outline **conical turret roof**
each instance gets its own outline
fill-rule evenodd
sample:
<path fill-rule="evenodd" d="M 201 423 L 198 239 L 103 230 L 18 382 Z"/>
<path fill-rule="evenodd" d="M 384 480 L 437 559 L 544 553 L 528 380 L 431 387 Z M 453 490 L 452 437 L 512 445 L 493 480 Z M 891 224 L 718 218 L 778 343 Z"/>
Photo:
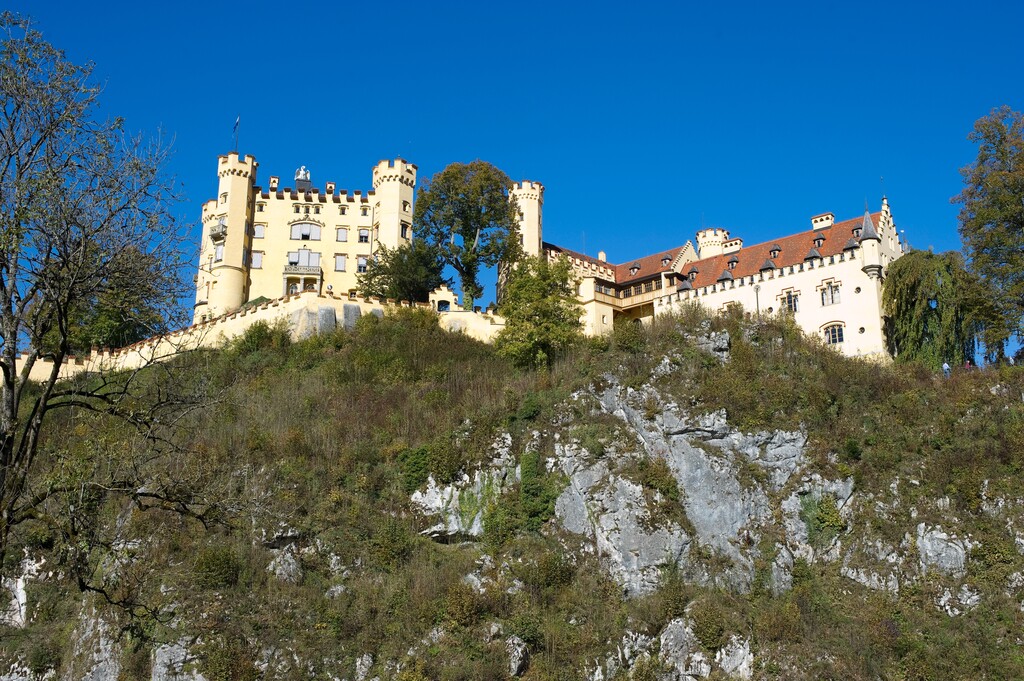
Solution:
<path fill-rule="evenodd" d="M 860 240 L 862 242 L 869 239 L 872 239 L 880 242 L 881 240 L 875 228 L 870 216 L 870 212 L 866 210 L 863 219 Z"/>

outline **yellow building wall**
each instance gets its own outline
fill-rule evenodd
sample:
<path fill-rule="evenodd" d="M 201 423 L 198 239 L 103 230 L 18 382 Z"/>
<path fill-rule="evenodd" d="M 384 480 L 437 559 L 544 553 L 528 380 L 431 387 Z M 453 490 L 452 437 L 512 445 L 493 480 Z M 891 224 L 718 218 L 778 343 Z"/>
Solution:
<path fill-rule="evenodd" d="M 306 290 L 344 295 L 356 290 L 360 258 L 369 262 L 380 247 L 395 248 L 411 240 L 416 166 L 400 159 L 378 163 L 373 170 L 374 191 L 346 191 L 331 181 L 298 193 L 295 180 L 281 183 L 274 177 L 266 188 L 256 186 L 256 160 L 233 153 L 218 158 L 218 197 L 203 204 L 202 217 L 203 230 L 196 284 L 195 324 L 237 309 L 245 302 L 262 297 L 271 299 Z M 290 253 L 299 254 L 299 263 L 288 257 Z"/>

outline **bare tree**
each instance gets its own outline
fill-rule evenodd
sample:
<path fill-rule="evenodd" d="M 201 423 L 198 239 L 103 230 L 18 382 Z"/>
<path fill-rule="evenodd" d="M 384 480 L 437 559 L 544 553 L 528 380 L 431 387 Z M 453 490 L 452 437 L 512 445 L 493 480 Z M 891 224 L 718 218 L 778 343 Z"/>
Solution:
<path fill-rule="evenodd" d="M 4 97 L 0 118 L 0 442 L 0 564 L 7 549 L 12 530 L 27 519 L 37 519 L 50 498 L 73 493 L 58 476 L 45 483 L 32 480 L 49 414 L 58 409 L 76 408 L 117 414 L 127 419 L 147 441 L 168 441 L 168 425 L 189 411 L 195 400 L 164 395 L 142 407 L 132 389 L 140 382 L 134 374 L 59 382 L 62 364 L 72 351 L 76 332 L 98 305 L 117 311 L 121 318 L 144 330 L 154 319 L 166 320 L 177 310 L 182 288 L 183 234 L 170 212 L 175 200 L 172 181 L 164 174 L 168 147 L 126 134 L 121 119 L 105 120 L 96 117 L 98 90 L 91 82 L 92 65 L 73 65 L 25 19 L 6 12 L 0 18 L 0 88 Z M 179 502 L 155 487 L 146 488 L 130 475 L 107 480 L 140 503 L 175 505 Z M 41 382 L 28 380 L 37 364 L 49 368 Z"/>

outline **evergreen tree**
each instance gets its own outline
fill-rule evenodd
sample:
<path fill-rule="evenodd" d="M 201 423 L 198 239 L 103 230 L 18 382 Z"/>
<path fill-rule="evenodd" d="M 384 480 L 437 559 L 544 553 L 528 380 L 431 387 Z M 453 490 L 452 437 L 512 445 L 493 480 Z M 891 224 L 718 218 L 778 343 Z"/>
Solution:
<path fill-rule="evenodd" d="M 500 261 L 507 262 L 513 259 L 518 247 L 518 207 L 508 194 L 512 184 L 506 174 L 489 163 L 482 161 L 475 161 L 469 164 L 453 163 L 425 183 L 418 192 L 414 216 L 414 227 L 417 234 L 437 249 L 443 262 L 453 267 L 460 277 L 465 307 L 472 308 L 473 301 L 481 297 L 483 291 L 478 279 L 481 267 L 493 267 Z"/>
<path fill-rule="evenodd" d="M 977 121 L 968 139 L 978 145 L 978 157 L 974 164 L 960 170 L 966 187 L 953 201 L 962 204 L 959 229 L 971 270 L 981 278 L 995 303 L 1002 324 L 987 328 L 985 341 L 987 354 L 1000 359 L 1003 355 L 1006 342 L 1012 335 L 1021 338 L 1024 315 L 1024 117 L 1004 105 Z"/>
<path fill-rule="evenodd" d="M 519 366 L 547 366 L 581 338 L 581 308 L 575 296 L 575 282 L 569 262 L 563 258 L 553 262 L 543 258 L 525 257 L 509 272 L 500 310 L 507 322 L 506 328 L 497 335 L 495 344 L 499 353 L 511 359 Z"/>
<path fill-rule="evenodd" d="M 450 285 L 450 281 L 442 276 L 443 264 L 437 250 L 423 241 L 419 240 L 391 249 L 382 245 L 368 265 L 366 272 L 358 275 L 358 288 L 364 295 L 413 302 L 427 302 L 430 293 L 443 285 Z"/>
<path fill-rule="evenodd" d="M 962 255 L 953 251 L 937 254 L 925 251 L 912 251 L 890 265 L 883 289 L 883 304 L 886 311 L 886 339 L 889 352 L 900 362 L 919 361 L 936 370 L 946 361 L 956 366 L 973 359 L 977 343 L 987 328 L 1001 324 L 991 299 L 975 277 L 965 269 Z"/>

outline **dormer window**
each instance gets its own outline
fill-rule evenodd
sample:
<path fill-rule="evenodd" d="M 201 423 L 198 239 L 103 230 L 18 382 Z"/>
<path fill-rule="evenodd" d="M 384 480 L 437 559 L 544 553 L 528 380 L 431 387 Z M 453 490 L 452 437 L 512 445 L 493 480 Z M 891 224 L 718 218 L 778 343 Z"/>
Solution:
<path fill-rule="evenodd" d="M 776 247 L 773 247 L 770 251 L 770 256 L 772 260 L 774 260 L 778 258 L 782 250 Z"/>
<path fill-rule="evenodd" d="M 858 239 L 861 235 L 862 231 L 860 227 L 857 227 L 852 230 L 853 237 Z"/>
<path fill-rule="evenodd" d="M 734 270 L 739 261 L 737 256 L 732 256 L 728 261 L 727 265 L 729 270 Z"/>
<path fill-rule="evenodd" d="M 819 236 L 814 239 L 815 248 L 821 248 L 824 242 L 824 237 Z"/>
<path fill-rule="evenodd" d="M 638 265 L 634 264 L 634 265 L 630 267 L 629 271 L 630 271 L 631 276 L 635 276 L 638 272 L 640 268 L 639 267 Z"/>
<path fill-rule="evenodd" d="M 664 267 L 668 267 L 671 261 L 671 257 L 665 256 L 661 259 L 661 266 Z"/>

